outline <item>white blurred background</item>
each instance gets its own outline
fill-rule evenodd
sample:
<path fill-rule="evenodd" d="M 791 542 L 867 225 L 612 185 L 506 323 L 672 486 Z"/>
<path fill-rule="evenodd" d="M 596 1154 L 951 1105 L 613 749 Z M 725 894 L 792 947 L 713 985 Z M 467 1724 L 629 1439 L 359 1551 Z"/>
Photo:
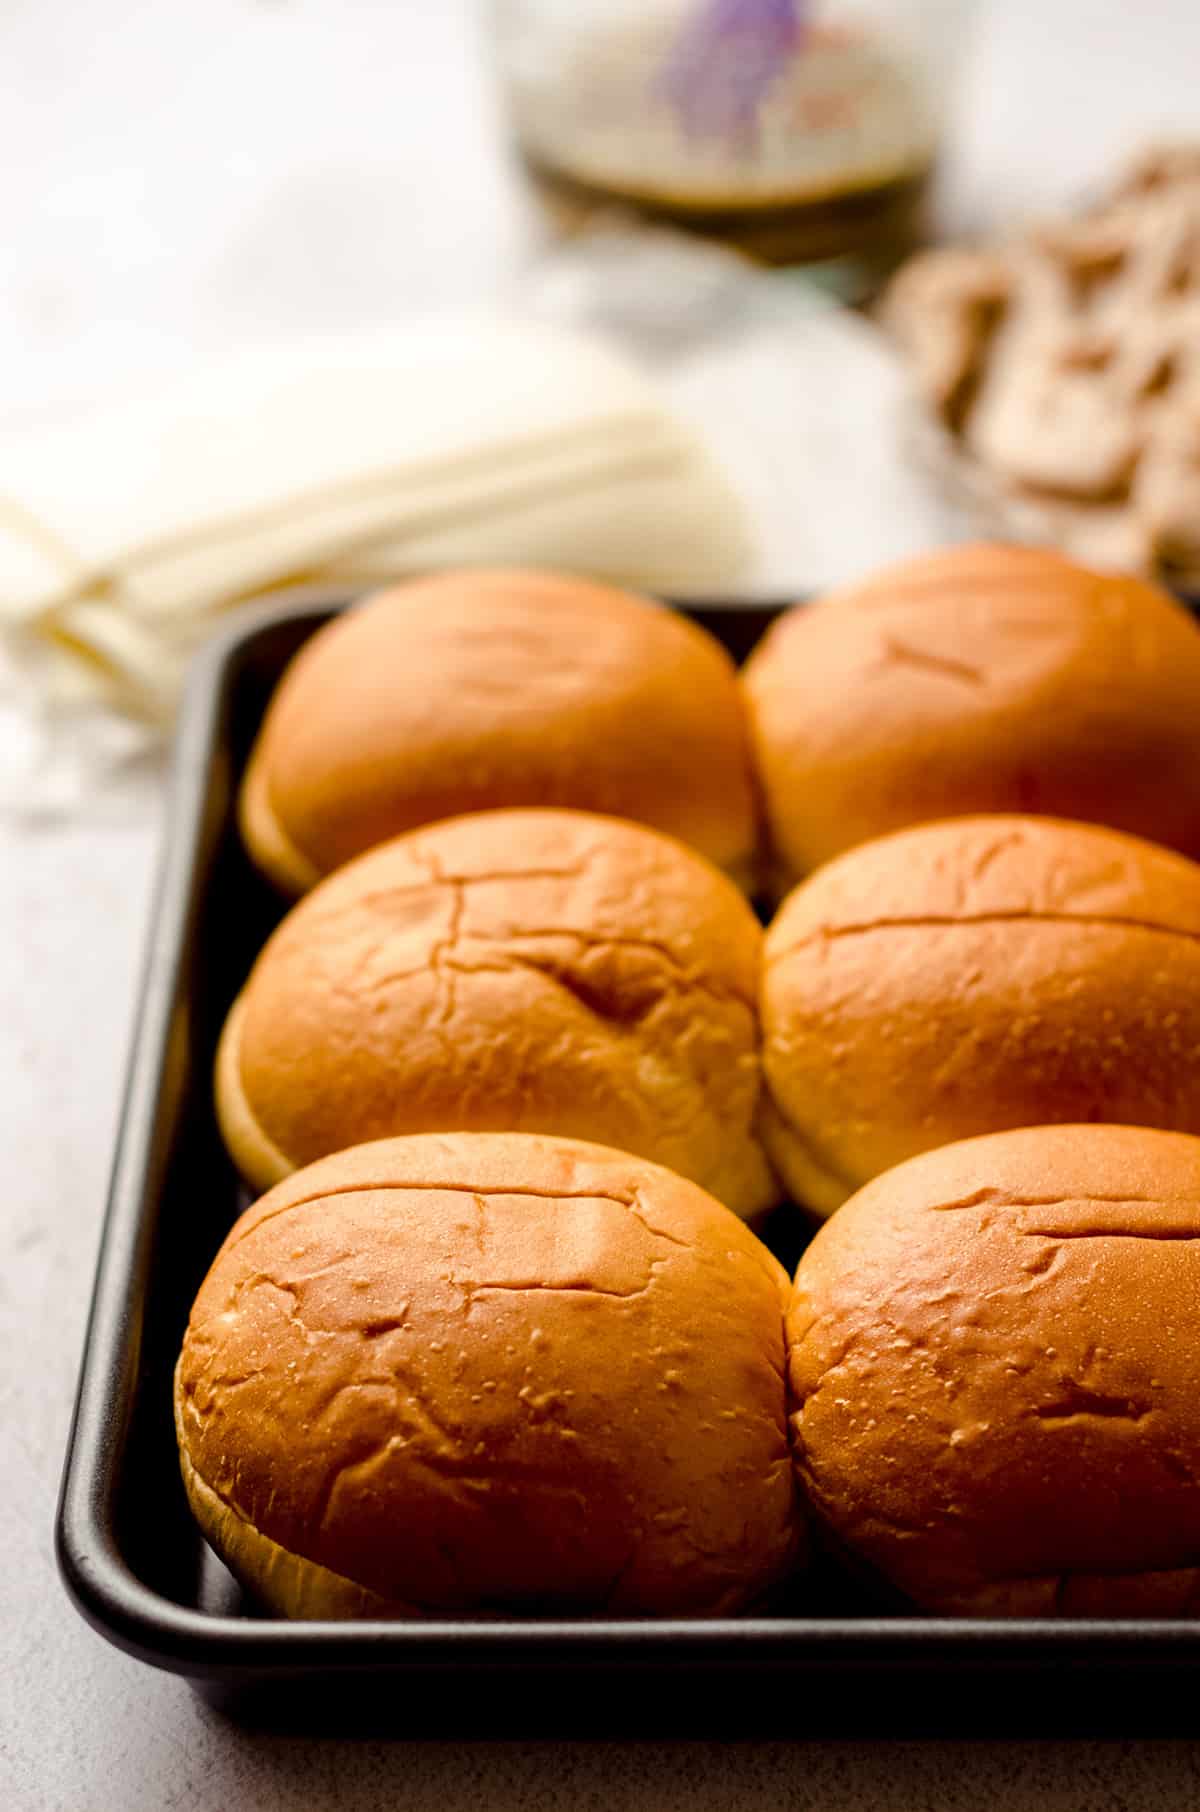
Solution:
<path fill-rule="evenodd" d="M 91 399 L 237 339 L 374 324 L 442 300 L 478 296 L 530 251 L 532 223 L 506 161 L 488 76 L 484 0 L 0 0 L 0 419 L 53 403 Z M 1148 134 L 1200 125 L 1200 6 L 1176 0 L 977 0 L 942 187 L 941 224 L 950 232 L 992 224 L 1083 193 Z"/>
<path fill-rule="evenodd" d="M 144 1812 L 353 1807 L 556 1808 L 820 1808 L 820 1812 L 966 1812 L 1195 1807 L 1198 1746 L 1089 1743 L 1050 1747 L 856 1744 L 644 1747 L 514 1744 L 409 1747 L 270 1741 L 237 1731 L 203 1709 L 183 1684 L 117 1655 L 82 1625 L 53 1578 L 52 1519 L 110 1158 L 158 837 L 160 794 L 148 791 L 136 816 L 47 827 L 0 827 L 0 1177 L 6 1244 L 0 1286 L 0 1790 L 3 1812 Z M 533 225 L 506 164 L 487 79 L 481 5 L 459 0 L 0 0 L 0 422 L 98 398 L 236 340 L 379 323 L 443 300 L 477 300 L 530 254 Z M 947 231 L 992 225 L 1084 192 L 1146 135 L 1200 129 L 1200 7 L 1195 0 L 982 0 L 955 110 L 940 212 Z"/>

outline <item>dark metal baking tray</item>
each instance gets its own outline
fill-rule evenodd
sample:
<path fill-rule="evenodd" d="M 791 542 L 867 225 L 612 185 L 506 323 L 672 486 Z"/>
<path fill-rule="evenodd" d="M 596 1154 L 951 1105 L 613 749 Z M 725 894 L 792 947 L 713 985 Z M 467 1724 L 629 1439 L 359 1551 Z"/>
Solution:
<path fill-rule="evenodd" d="M 225 1013 L 281 907 L 243 857 L 231 813 L 237 779 L 270 692 L 292 654 L 336 606 L 292 607 L 232 628 L 197 661 L 185 704 L 170 789 L 168 832 L 58 1516 L 57 1545 L 61 1574 L 78 1609 L 102 1635 L 139 1659 L 183 1675 L 237 1716 L 287 1727 L 416 1735 L 753 1734 L 1190 1731 L 1200 1674 L 1200 1624 L 1182 1621 L 981 1621 L 878 1614 L 831 1563 L 797 1599 L 768 1617 L 691 1622 L 523 1621 L 331 1624 L 286 1622 L 259 1615 L 205 1546 L 189 1515 L 178 1473 L 171 1409 L 171 1377 L 191 1300 L 225 1232 L 246 1202 L 217 1134 L 209 1087 L 215 1042 Z M 742 659 L 777 612 L 706 604 L 689 611 Z M 796 1257 L 798 1216 L 782 1212 L 771 1236 L 788 1263 Z"/>

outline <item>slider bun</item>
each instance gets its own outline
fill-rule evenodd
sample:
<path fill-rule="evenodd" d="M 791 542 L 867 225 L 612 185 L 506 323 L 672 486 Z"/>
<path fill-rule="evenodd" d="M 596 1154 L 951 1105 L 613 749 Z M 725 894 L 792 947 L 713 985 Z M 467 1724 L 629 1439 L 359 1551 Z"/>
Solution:
<path fill-rule="evenodd" d="M 1200 628 L 1166 593 L 1133 578 L 1099 574 L 1040 549 L 986 545 L 950 548 L 900 565 L 777 621 L 745 668 L 745 691 L 780 888 L 851 846 L 909 824 L 980 812 L 1027 811 L 1109 824 L 1200 857 Z"/>
<path fill-rule="evenodd" d="M 792 1425 L 798 1470 L 811 1506 L 838 1546 L 920 1606 L 945 1615 L 1184 1615 L 1200 1607 L 1200 1346 L 1195 1337 L 1200 1287 L 1200 1138 L 1105 1124 L 1013 1130 L 941 1148 L 876 1178 L 822 1228 L 800 1262 L 788 1315 Z"/>
<path fill-rule="evenodd" d="M 799 1540 L 783 1381 L 786 1274 L 752 1233 L 696 1186 L 655 1165 L 595 1145 L 530 1135 L 461 1134 L 389 1140 L 339 1153 L 290 1178 L 251 1208 L 232 1229 L 196 1299 L 176 1373 L 175 1411 L 183 1474 L 190 1504 L 208 1540 L 246 1586 L 278 1614 L 316 1617 L 489 1613 L 728 1614 L 750 1604 L 791 1568 Z"/>
<path fill-rule="evenodd" d="M 859 847 L 820 870 L 788 897 L 766 935 L 762 1004 L 765 1068 L 771 1103 L 762 1123 L 769 1154 L 794 1196 L 826 1214 L 869 1178 L 916 1153 L 956 1139 L 1010 1127 L 1065 1121 L 1111 1121 L 1200 1133 L 1200 865 L 1109 829 L 1046 819 L 996 816 L 923 826 Z"/>
<path fill-rule="evenodd" d="M 521 571 L 459 571 L 383 591 L 318 631 L 289 666 L 270 703 L 246 773 L 238 811 L 250 856 L 280 888 L 295 896 L 357 854 L 403 831 L 460 813 L 502 806 L 563 805 L 636 819 L 674 834 L 744 881 L 751 876 L 756 832 L 749 755 L 734 665 L 714 638 L 682 616 L 622 590 L 565 576 Z"/>
<path fill-rule="evenodd" d="M 221 1128 L 237 1165 L 256 1188 L 269 1187 L 300 1165 L 342 1147 L 390 1135 L 442 1130 L 523 1130 L 584 1137 L 637 1153 L 691 1177 L 744 1217 L 773 1205 L 779 1192 L 755 1130 L 761 1090 L 757 996 L 762 931 L 736 885 L 695 852 L 643 826 L 568 810 L 486 812 L 425 828 L 377 848 L 330 877 L 292 910 L 261 953 L 223 1034 L 216 1072 Z"/>

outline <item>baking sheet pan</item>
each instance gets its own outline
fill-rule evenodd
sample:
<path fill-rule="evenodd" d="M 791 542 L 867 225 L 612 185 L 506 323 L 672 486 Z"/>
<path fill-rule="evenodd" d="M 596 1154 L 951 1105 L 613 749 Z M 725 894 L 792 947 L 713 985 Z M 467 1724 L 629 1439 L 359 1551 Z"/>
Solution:
<path fill-rule="evenodd" d="M 232 1715 L 274 1727 L 397 1735 L 704 1735 L 1184 1733 L 1191 1730 L 1200 1671 L 1200 1622 L 937 1619 L 879 1612 L 830 1559 L 769 1616 L 691 1622 L 521 1621 L 330 1624 L 285 1622 L 259 1614 L 205 1545 L 188 1512 L 177 1467 L 170 1383 L 191 1300 L 228 1227 L 248 1201 L 219 1140 L 211 1099 L 212 1058 L 223 1017 L 282 907 L 242 854 L 232 817 L 236 783 L 270 692 L 292 654 L 337 606 L 291 603 L 273 616 L 235 624 L 196 662 L 181 722 L 169 798 L 166 841 L 56 1529 L 60 1571 L 77 1608 L 104 1637 L 145 1662 L 183 1675 Z M 741 660 L 777 612 L 712 604 L 688 609 Z M 807 1234 L 795 1210 L 780 1210 L 768 1238 L 791 1267 Z"/>

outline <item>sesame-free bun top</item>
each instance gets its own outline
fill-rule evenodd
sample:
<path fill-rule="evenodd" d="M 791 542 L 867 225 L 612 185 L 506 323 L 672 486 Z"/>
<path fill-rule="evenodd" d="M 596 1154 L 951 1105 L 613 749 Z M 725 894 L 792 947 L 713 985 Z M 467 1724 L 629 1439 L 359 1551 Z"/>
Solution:
<path fill-rule="evenodd" d="M 1200 1608 L 1200 1342 L 1195 1338 L 1200 1286 L 1200 1139 L 1174 1133 L 1101 1125 L 1020 1129 L 941 1148 L 876 1178 L 822 1228 L 800 1262 L 788 1318 L 792 1427 L 798 1469 L 811 1506 L 842 1548 L 922 1607 L 944 1614 L 1083 1615 L 1182 1615 Z"/>
<path fill-rule="evenodd" d="M 276 1612 L 292 1616 L 497 1613 L 724 1614 L 748 1605 L 790 1568 L 799 1538 L 786 1428 L 783 1319 L 789 1280 L 755 1235 L 700 1189 L 659 1167 L 591 1144 L 527 1135 L 466 1134 L 389 1140 L 339 1153 L 290 1178 L 251 1208 L 232 1229 L 195 1301 L 176 1374 L 176 1423 L 187 1494 L 206 1536 L 236 1574 Z"/>
<path fill-rule="evenodd" d="M 734 665 L 713 637 L 683 616 L 623 590 L 571 577 L 536 572 L 463 570 L 404 584 L 378 594 L 319 630 L 291 663 L 271 700 L 239 796 L 241 826 L 250 855 L 280 888 L 297 895 L 345 861 L 400 832 L 463 812 L 506 806 L 562 805 L 628 817 L 675 834 L 743 881 L 751 876 L 756 829 L 748 747 Z"/>
<path fill-rule="evenodd" d="M 1110 1121 L 1200 1132 L 1200 865 L 1151 844 L 1101 827 L 1019 816 L 995 816 L 921 826 L 856 848 L 818 871 L 788 897 L 766 935 L 761 1003 L 770 1104 L 762 1121 L 769 1152 L 794 1196 L 825 1214 L 876 1173 L 931 1146 L 1008 1127 L 1066 1121 Z"/>
<path fill-rule="evenodd" d="M 370 851 L 330 877 L 293 908 L 264 948 L 227 1023 L 217 1060 L 217 1102 L 225 1140 L 245 1177 L 262 1189 L 318 1156 L 368 1139 L 435 1130 L 537 1131 L 593 1139 L 667 1164 L 746 1217 L 773 1204 L 779 1192 L 756 1132 L 761 1086 L 757 993 L 762 936 L 756 917 L 731 880 L 678 841 L 636 824 L 563 809 L 474 814 L 414 832 Z"/>
<path fill-rule="evenodd" d="M 1049 552 L 1019 546 L 954 547 L 896 566 L 779 619 L 748 662 L 743 676 L 771 843 L 781 888 L 856 843 L 907 825 L 962 814 L 1019 810 L 1110 824 L 1200 857 L 1200 627 L 1165 592 L 1133 578 L 1096 573 Z"/>

